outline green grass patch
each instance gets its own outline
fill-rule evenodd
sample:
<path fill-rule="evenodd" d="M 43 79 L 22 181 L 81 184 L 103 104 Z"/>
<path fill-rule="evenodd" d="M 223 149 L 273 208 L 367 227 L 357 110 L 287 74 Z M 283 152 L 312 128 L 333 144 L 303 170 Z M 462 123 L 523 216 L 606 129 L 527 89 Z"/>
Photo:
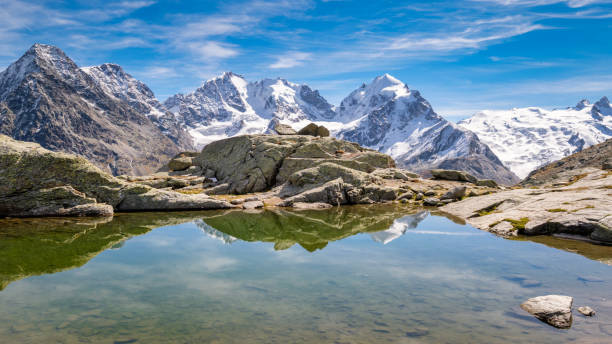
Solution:
<path fill-rule="evenodd" d="M 567 212 L 567 210 L 566 209 L 558 208 L 554 208 L 552 209 L 547 209 L 546 211 L 554 213 L 557 212 Z"/>
<path fill-rule="evenodd" d="M 491 205 L 485 208 L 479 210 L 474 213 L 476 214 L 471 217 L 479 217 L 488 215 L 495 212 L 498 207 L 502 202 L 498 202 L 496 203 Z"/>
<path fill-rule="evenodd" d="M 580 210 L 589 209 L 595 208 L 595 206 L 591 205 L 587 205 L 587 206 L 570 211 L 572 212 L 572 213 L 580 211 Z"/>
<path fill-rule="evenodd" d="M 528 217 L 524 217 L 518 220 L 514 219 L 509 219 L 509 218 L 502 220 L 508 222 L 513 226 L 514 230 L 516 230 L 520 231 L 525 229 L 525 226 L 529 219 Z"/>
<path fill-rule="evenodd" d="M 497 221 L 492 223 L 489 225 L 489 228 L 493 228 L 494 227 L 503 221 Z"/>

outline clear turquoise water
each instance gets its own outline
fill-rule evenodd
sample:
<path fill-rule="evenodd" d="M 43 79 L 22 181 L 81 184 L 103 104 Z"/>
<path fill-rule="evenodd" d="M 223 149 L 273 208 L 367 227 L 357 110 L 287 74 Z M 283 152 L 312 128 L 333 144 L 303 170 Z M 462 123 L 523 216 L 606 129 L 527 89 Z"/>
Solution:
<path fill-rule="evenodd" d="M 11 220 L 0 222 L 0 343 L 360 343 L 557 343 L 562 342 L 609 343 L 612 336 L 612 266 L 601 262 L 612 262 L 612 247 L 602 247 L 551 238 L 534 238 L 541 242 L 503 239 L 441 217 L 400 207 L 382 206 L 374 207 L 351 207 L 321 211 L 208 212 L 163 214 L 121 214 L 108 223 L 100 220 Z M 570 330 L 557 330 L 527 315 L 518 307 L 526 298 L 549 294 L 573 295 L 575 307 L 588 304 L 599 313 L 592 319 L 576 313 Z"/>

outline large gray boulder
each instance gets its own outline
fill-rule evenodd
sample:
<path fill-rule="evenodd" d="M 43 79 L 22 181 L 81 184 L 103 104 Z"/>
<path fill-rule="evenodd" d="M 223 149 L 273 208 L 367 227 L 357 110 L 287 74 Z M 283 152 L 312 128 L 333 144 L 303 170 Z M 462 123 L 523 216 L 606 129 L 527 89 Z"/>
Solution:
<path fill-rule="evenodd" d="M 224 185 L 218 192 L 234 194 L 241 194 L 265 191 L 287 182 L 292 175 L 298 172 L 324 164 L 332 163 L 336 166 L 342 166 L 352 171 L 359 172 L 371 172 L 378 168 L 385 168 L 394 167 L 394 162 L 389 156 L 378 152 L 362 148 L 353 143 L 328 137 L 317 137 L 301 135 L 278 136 L 274 135 L 250 135 L 229 138 L 211 143 L 204 148 L 201 153 L 194 161 L 208 176 L 217 180 L 219 186 Z M 324 168 L 321 172 L 326 173 L 336 173 L 337 169 Z M 327 181 L 336 178 L 335 176 L 320 176 Z"/>
<path fill-rule="evenodd" d="M 112 176 L 104 172 L 85 159 L 75 155 L 50 151 L 35 143 L 17 141 L 0 134 L 0 216 L 22 217 L 27 216 L 103 216 L 112 215 L 113 209 L 125 211 L 147 210 L 209 209 L 226 208 L 230 206 L 228 202 L 213 200 L 196 195 L 187 195 L 169 191 L 157 190 L 145 185 L 133 184 Z"/>
<path fill-rule="evenodd" d="M 463 185 L 459 186 L 457 186 L 451 189 L 444 194 L 441 198 L 443 200 L 449 199 L 454 200 L 459 200 L 464 197 L 465 197 L 466 193 L 467 187 Z"/>
<path fill-rule="evenodd" d="M 168 166 L 168 168 L 172 171 L 181 171 L 185 170 L 191 166 L 192 166 L 193 162 L 193 158 L 191 157 L 182 156 L 180 157 L 176 157 L 169 161 Z"/>
<path fill-rule="evenodd" d="M 476 184 L 478 180 L 477 178 L 464 171 L 451 170 L 439 169 L 433 169 L 429 172 L 431 172 L 432 176 L 437 179 L 457 181 L 461 181 L 468 182 Z"/>
<path fill-rule="evenodd" d="M 559 328 L 570 328 L 572 323 L 572 316 L 571 309 L 573 301 L 573 298 L 569 296 L 553 295 L 547 295 L 545 296 L 540 296 L 528 299 L 528 300 L 521 304 L 521 308 L 534 316 L 540 320 L 547 323 L 552 326 Z"/>
<path fill-rule="evenodd" d="M 279 123 L 274 126 L 274 131 L 279 135 L 296 135 L 297 133 L 291 126 L 284 124 Z"/>
<path fill-rule="evenodd" d="M 313 123 L 311 123 L 306 126 L 300 130 L 299 130 L 297 134 L 300 135 L 318 136 L 321 137 L 329 137 L 330 133 L 328 129 L 323 126 L 319 126 Z"/>

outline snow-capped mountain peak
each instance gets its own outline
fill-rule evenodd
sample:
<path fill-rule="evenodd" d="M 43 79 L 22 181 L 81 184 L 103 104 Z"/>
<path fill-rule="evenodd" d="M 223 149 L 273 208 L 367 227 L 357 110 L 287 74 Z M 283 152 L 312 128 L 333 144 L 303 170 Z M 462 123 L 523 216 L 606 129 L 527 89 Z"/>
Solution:
<path fill-rule="evenodd" d="M 593 111 L 597 111 L 600 114 L 604 116 L 612 116 L 612 107 L 609 100 L 606 96 L 604 96 L 598 101 L 594 104 L 593 105 Z"/>
<path fill-rule="evenodd" d="M 376 109 L 384 105 L 391 100 L 401 98 L 405 101 L 411 101 L 415 100 L 408 86 L 399 80 L 388 74 L 384 74 L 375 78 L 371 83 L 363 85 L 351 93 L 342 101 L 338 110 L 338 115 L 337 119 L 341 121 L 350 121 L 355 120 Z"/>
<path fill-rule="evenodd" d="M 370 84 L 359 87 L 343 100 L 340 107 L 338 120 L 348 123 L 337 135 L 341 138 L 358 143 L 363 146 L 378 150 L 393 157 L 400 166 L 426 173 L 429 169 L 437 167 L 467 170 L 481 178 L 494 178 L 503 183 L 508 184 L 518 181 L 517 177 L 508 170 L 503 165 L 487 146 L 481 143 L 474 134 L 451 123 L 435 113 L 430 105 L 417 91 L 409 89 L 404 83 L 386 74 L 375 78 Z M 471 160 L 473 167 L 465 162 Z"/>
<path fill-rule="evenodd" d="M 44 70 L 48 73 L 58 73 L 61 77 L 67 81 L 78 79 L 79 75 L 73 75 L 78 72 L 78 67 L 63 51 L 56 47 L 49 45 L 36 43 L 25 52 L 23 56 L 13 63 L 5 70 L 0 75 L 0 100 L 4 99 L 11 92 L 29 75 L 40 72 Z"/>
<path fill-rule="evenodd" d="M 248 134 L 263 133 L 269 130 L 271 121 L 280 122 L 301 127 L 312 121 L 328 120 L 334 118 L 333 106 L 326 101 L 318 92 L 311 89 L 306 85 L 295 84 L 281 78 L 273 79 L 265 79 L 249 83 L 240 75 L 230 72 L 226 72 L 218 76 L 208 80 L 199 88 L 187 95 L 178 94 L 166 100 L 165 106 L 177 116 L 190 129 L 190 133 L 195 137 L 198 146 L 202 146 L 215 140 L 240 134 Z"/>

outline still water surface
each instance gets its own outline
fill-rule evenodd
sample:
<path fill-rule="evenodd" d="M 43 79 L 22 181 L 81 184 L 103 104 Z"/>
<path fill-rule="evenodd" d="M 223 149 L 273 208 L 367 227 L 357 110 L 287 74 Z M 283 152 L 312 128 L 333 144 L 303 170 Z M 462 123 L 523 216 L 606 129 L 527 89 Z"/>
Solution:
<path fill-rule="evenodd" d="M 610 343 L 612 334 L 612 248 L 547 237 L 507 240 L 426 212 L 395 206 L 368 206 L 316 211 L 219 211 L 176 213 L 121 214 L 110 220 L 80 219 L 0 220 L 0 343 L 148 343 L 165 342 L 188 343 L 456 343 L 559 342 Z M 575 307 L 589 305 L 599 313 L 592 319 L 576 313 L 570 330 L 557 330 L 525 314 L 518 305 L 527 298 L 547 294 L 573 295 Z"/>

